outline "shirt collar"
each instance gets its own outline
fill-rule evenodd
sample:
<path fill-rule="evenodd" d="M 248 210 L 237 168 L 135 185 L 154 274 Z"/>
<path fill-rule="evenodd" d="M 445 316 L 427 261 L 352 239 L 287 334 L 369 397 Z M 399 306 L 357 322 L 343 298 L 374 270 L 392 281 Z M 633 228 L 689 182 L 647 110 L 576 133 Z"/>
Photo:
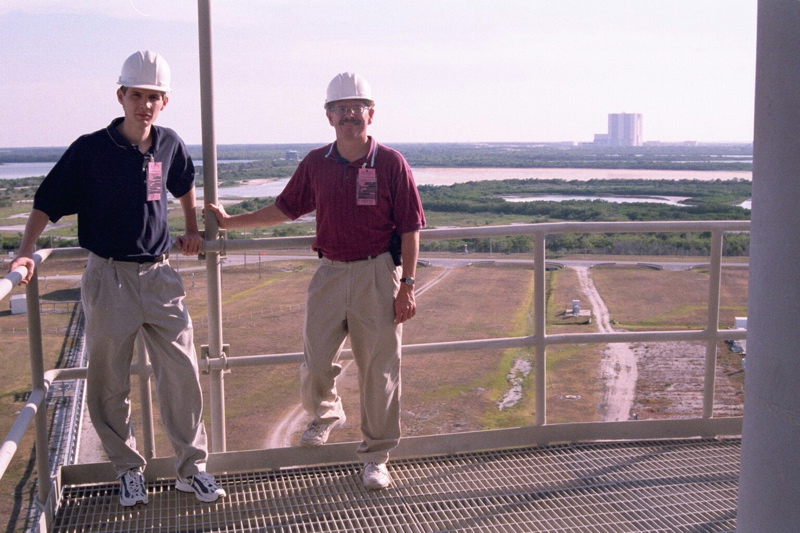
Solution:
<path fill-rule="evenodd" d="M 362 158 L 353 162 L 349 162 L 340 155 L 336 146 L 337 144 L 335 140 L 331 145 L 325 156 L 326 158 L 330 158 L 341 163 L 349 163 L 356 166 L 360 166 L 374 168 L 375 166 L 378 145 L 372 136 L 368 136 L 370 146 L 367 154 Z"/>
<path fill-rule="evenodd" d="M 137 149 L 119 132 L 118 127 L 124 119 L 124 117 L 119 117 L 112 120 L 112 122 L 107 126 L 106 131 L 114 143 L 120 148 L 126 149 L 129 148 Z M 151 128 L 152 143 L 148 152 L 153 153 L 158 149 L 159 136 L 157 127 L 154 124 Z"/>

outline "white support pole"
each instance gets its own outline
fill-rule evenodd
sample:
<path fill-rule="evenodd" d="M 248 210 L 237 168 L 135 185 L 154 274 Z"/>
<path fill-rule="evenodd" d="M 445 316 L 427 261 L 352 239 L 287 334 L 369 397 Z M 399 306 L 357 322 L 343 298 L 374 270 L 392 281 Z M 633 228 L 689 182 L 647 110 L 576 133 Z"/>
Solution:
<path fill-rule="evenodd" d="M 800 0 L 758 0 L 753 190 L 748 308 L 747 364 L 737 532 L 800 532 L 800 367 Z"/>
<path fill-rule="evenodd" d="M 201 87 L 201 111 L 203 154 L 204 202 L 217 203 L 217 159 L 214 116 L 213 72 L 210 0 L 198 0 L 198 17 Z M 221 300 L 221 273 L 219 252 L 206 252 L 206 267 L 208 283 L 207 299 L 208 315 L 208 356 L 212 358 L 220 358 L 223 352 L 223 340 Z M 210 395 L 209 402 L 211 417 L 211 452 L 226 452 L 224 373 L 220 370 L 211 370 L 210 375 Z M 204 220 L 206 242 L 215 241 L 219 234 L 217 221 L 213 213 L 207 211 Z"/>
<path fill-rule="evenodd" d="M 546 248 L 545 233 L 537 232 L 534 237 L 534 346 L 535 414 L 535 425 L 540 426 L 546 424 L 546 356 L 547 352 L 546 337 L 546 304 L 547 300 L 546 287 Z"/>

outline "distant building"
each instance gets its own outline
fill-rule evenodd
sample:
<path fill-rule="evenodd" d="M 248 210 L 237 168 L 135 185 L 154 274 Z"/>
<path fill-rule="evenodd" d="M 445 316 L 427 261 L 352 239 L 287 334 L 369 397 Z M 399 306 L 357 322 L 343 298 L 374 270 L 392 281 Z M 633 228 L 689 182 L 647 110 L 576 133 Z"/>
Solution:
<path fill-rule="evenodd" d="M 608 115 L 608 144 L 611 146 L 642 146 L 642 115 L 633 113 L 614 113 Z"/>
<path fill-rule="evenodd" d="M 286 152 L 286 160 L 289 161 L 299 161 L 299 155 L 298 151 L 288 150 Z"/>

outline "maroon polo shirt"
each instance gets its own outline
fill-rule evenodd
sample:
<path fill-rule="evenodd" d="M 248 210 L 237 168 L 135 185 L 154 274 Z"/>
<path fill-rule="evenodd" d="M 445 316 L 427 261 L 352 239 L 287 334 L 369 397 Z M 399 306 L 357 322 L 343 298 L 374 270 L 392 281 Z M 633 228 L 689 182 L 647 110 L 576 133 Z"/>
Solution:
<path fill-rule="evenodd" d="M 312 150 L 302 161 L 283 191 L 276 199 L 276 207 L 293 220 L 316 210 L 317 230 L 313 248 L 330 260 L 339 261 L 359 260 L 388 251 L 391 238 L 395 231 L 399 234 L 422 229 L 425 225 L 425 219 L 419 195 L 411 170 L 403 156 L 397 151 L 377 143 L 370 136 L 370 150 L 366 157 L 349 163 L 339 155 L 335 143 Z"/>

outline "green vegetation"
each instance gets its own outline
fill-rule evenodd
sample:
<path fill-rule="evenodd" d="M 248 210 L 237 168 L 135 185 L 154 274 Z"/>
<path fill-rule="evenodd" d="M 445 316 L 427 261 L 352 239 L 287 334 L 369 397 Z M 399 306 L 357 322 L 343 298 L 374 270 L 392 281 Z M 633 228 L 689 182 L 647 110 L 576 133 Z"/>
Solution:
<path fill-rule="evenodd" d="M 474 226 L 567 221 L 748 220 L 751 212 L 737 205 L 751 197 L 751 182 L 745 179 L 708 180 L 597 179 L 585 181 L 515 179 L 500 181 L 476 181 L 448 186 L 420 185 L 420 192 L 430 226 Z M 700 170 L 752 170 L 752 144 L 684 146 L 655 146 L 615 148 L 586 145 L 527 143 L 432 144 L 392 144 L 405 155 L 412 167 L 614 168 Z M 659 234 L 591 235 L 559 235 L 548 238 L 547 247 L 551 254 L 583 253 L 673 255 L 708 253 L 708 234 Z M 289 177 L 301 159 L 317 144 L 282 144 L 278 145 L 227 145 L 218 147 L 217 159 L 235 162 L 217 165 L 219 185 L 229 186 L 249 180 Z M 472 239 L 423 243 L 423 251 L 464 250 L 501 253 L 530 252 L 532 244 L 527 237 L 511 237 L 503 239 Z M 5 191 L 0 191 L 0 219 L 19 212 L 19 200 L 30 199 L 41 178 L 4 180 Z M 316 226 L 312 221 L 229 233 L 230 238 L 304 235 L 313 234 Z M 0 150 L 0 162 L 56 160 L 64 151 L 56 147 Z M 615 203 L 602 199 L 613 196 L 662 197 L 666 196 L 686 198 L 681 205 L 646 202 Z M 747 255 L 749 246 L 749 234 L 726 235 L 724 254 L 729 255 Z M 596 200 L 536 201 L 510 202 L 504 197 L 528 197 L 542 195 L 593 196 Z M 227 208 L 230 213 L 252 211 L 273 202 L 268 198 L 247 200 Z M 61 245 L 74 245 L 74 228 L 48 233 L 62 238 Z M 3 237 L 2 248 L 12 249 L 19 238 Z M 191 145 L 190 152 L 198 160 L 202 155 L 200 147 Z M 197 184 L 202 187 L 202 170 L 200 166 Z M 178 228 L 178 218 L 170 224 Z"/>
<path fill-rule="evenodd" d="M 570 221 L 739 220 L 749 220 L 750 211 L 737 205 L 751 196 L 751 182 L 746 180 L 600 180 L 578 181 L 532 179 L 470 182 L 448 186 L 420 186 L 420 192 L 426 212 L 443 225 L 462 225 L 466 214 L 473 215 L 467 219 L 472 226 L 498 224 L 498 217 L 507 217 L 502 223 L 529 223 Z M 583 253 L 625 255 L 706 255 L 710 249 L 710 235 L 689 233 L 658 233 L 654 234 L 565 234 L 549 236 L 546 246 L 551 254 Z M 530 252 L 533 244 L 528 237 L 518 236 L 496 239 L 468 239 L 422 243 L 424 251 L 462 250 L 466 246 L 469 251 L 501 253 Z M 503 197 L 545 195 L 635 196 L 674 196 L 687 198 L 684 206 L 642 202 L 618 203 L 596 200 L 507 202 Z M 747 255 L 749 248 L 749 234 L 726 235 L 724 255 Z"/>
<path fill-rule="evenodd" d="M 463 167 L 534 168 L 603 168 L 701 170 L 752 170 L 752 144 L 652 145 L 637 147 L 612 147 L 589 144 L 574 145 L 570 143 L 390 143 L 389 146 L 402 152 L 412 167 Z M 330 141 L 315 144 L 221 145 L 217 147 L 217 159 L 222 160 L 241 160 L 279 165 L 285 162 L 287 152 L 297 152 L 300 159 L 312 149 Z M 56 161 L 64 151 L 63 148 L 16 148 L 0 150 L 0 162 L 41 162 Z M 198 160 L 202 158 L 202 147 L 194 145 L 188 147 L 192 157 Z"/>
<path fill-rule="evenodd" d="M 401 151 L 412 167 L 509 168 L 575 168 L 683 170 L 734 170 L 750 171 L 752 167 L 752 144 L 731 144 L 688 146 L 610 147 L 587 145 L 524 143 L 390 143 L 391 147 Z M 230 163 L 219 166 L 218 178 L 221 183 L 230 184 L 237 181 L 273 177 L 289 177 L 297 163 L 286 159 L 287 152 L 296 152 L 301 160 L 316 145 L 310 144 L 280 145 L 231 145 L 218 147 L 218 159 L 247 161 L 242 163 Z M 189 147 L 193 157 L 199 158 L 201 154 L 199 147 Z M 198 176 L 198 186 L 202 186 L 201 176 Z"/>
<path fill-rule="evenodd" d="M 752 144 L 722 144 L 691 146 L 678 146 L 662 145 L 635 147 L 613 147 L 594 145 L 574 145 L 566 143 L 434 143 L 420 144 L 388 143 L 391 147 L 401 151 L 412 167 L 464 167 L 537 168 L 670 169 L 675 170 L 752 170 Z"/>
<path fill-rule="evenodd" d="M 584 181 L 552 179 L 512 179 L 495 181 L 475 181 L 447 186 L 420 185 L 419 189 L 426 210 L 460 212 L 484 212 L 536 216 L 543 216 L 549 220 L 609 221 L 619 220 L 749 219 L 749 210 L 735 206 L 751 197 L 751 182 L 743 179 L 703 181 L 699 180 L 597 179 Z M 633 202 L 620 205 L 602 201 L 602 197 L 614 196 L 667 197 L 685 197 L 684 206 L 642 202 Z M 570 195 L 597 196 L 600 200 L 571 200 L 563 201 L 507 202 L 502 197 L 525 197 L 543 195 Z"/>

